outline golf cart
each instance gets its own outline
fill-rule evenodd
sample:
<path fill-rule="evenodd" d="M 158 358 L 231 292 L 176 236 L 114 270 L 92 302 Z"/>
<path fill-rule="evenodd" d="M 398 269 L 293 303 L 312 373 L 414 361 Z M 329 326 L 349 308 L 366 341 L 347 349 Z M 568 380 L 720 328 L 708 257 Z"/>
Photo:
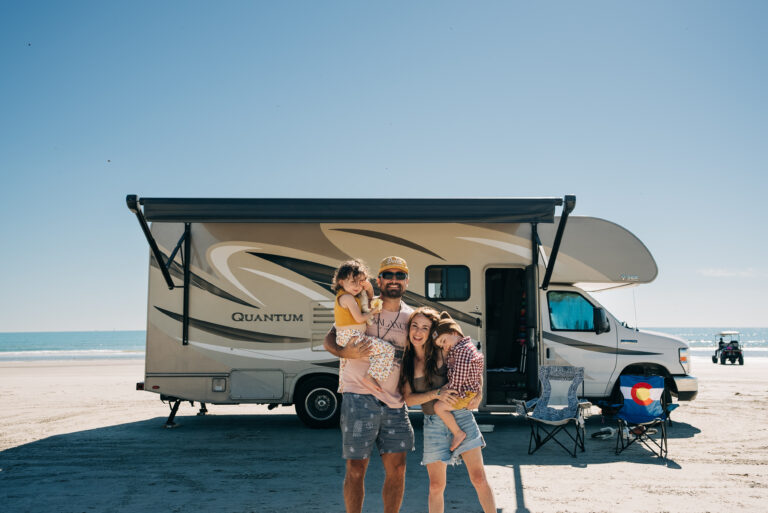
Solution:
<path fill-rule="evenodd" d="M 740 366 L 744 363 L 742 348 L 740 342 L 739 332 L 735 331 L 724 331 L 719 333 L 717 343 L 717 348 L 712 358 L 712 362 L 716 364 L 719 360 L 720 364 L 725 365 L 728 360 L 731 364 L 735 364 L 737 360 Z"/>

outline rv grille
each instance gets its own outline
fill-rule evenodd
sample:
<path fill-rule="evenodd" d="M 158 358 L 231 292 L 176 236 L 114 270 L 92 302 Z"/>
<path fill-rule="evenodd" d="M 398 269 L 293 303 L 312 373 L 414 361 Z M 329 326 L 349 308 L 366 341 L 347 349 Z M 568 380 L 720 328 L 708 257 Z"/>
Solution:
<path fill-rule="evenodd" d="M 311 338 L 312 342 L 312 350 L 320 351 L 324 350 L 323 344 L 325 336 L 333 323 L 334 316 L 333 309 L 329 307 L 327 302 L 314 302 L 312 306 L 313 315 L 312 328 L 312 334 Z"/>

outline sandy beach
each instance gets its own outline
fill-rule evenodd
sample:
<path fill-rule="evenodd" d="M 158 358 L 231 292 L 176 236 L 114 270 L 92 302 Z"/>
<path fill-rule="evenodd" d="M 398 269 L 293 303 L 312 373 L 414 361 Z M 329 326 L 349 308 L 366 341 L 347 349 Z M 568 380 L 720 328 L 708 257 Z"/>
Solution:
<path fill-rule="evenodd" d="M 0 512 L 92 512 L 174 511 L 237 512 L 343 512 L 341 489 L 345 466 L 340 456 L 340 436 L 337 430 L 310 430 L 302 425 L 291 408 L 281 407 L 269 412 L 265 406 L 210 406 L 208 416 L 196 416 L 197 409 L 185 404 L 180 408 L 176 430 L 162 427 L 169 410 L 155 394 L 135 391 L 135 383 L 143 378 L 143 360 L 77 360 L 58 362 L 0 362 Z M 700 378 L 699 398 L 676 409 L 669 435 L 669 462 L 665 464 L 639 447 L 615 457 L 613 442 L 588 437 L 604 424 L 597 408 L 587 422 L 587 450 L 574 459 L 552 444 L 531 456 L 527 455 L 528 427 L 522 419 L 511 415 L 478 414 L 478 422 L 495 426 L 486 436 L 485 460 L 500 512 L 703 512 L 766 511 L 768 507 L 768 414 L 765 409 L 768 392 L 768 358 L 750 359 L 743 367 L 714 365 L 702 357 L 694 358 L 694 374 Z M 406 491 L 401 512 L 426 512 L 428 474 L 419 464 L 421 452 L 421 416 L 416 411 L 410 415 L 417 434 L 417 449 L 408 456 Z M 463 466 L 449 470 L 446 511 L 480 511 Z M 380 488 L 383 474 L 379 458 L 374 457 L 369 468 L 365 511 L 381 511 Z"/>

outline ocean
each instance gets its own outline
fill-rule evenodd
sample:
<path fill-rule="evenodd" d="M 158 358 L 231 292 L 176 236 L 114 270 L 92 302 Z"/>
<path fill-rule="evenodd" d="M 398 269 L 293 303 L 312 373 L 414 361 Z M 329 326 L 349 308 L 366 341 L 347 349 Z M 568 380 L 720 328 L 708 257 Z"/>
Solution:
<path fill-rule="evenodd" d="M 0 333 L 0 361 L 21 360 L 42 360 L 122 358 L 144 358 L 146 331 L 132 331 L 47 332 Z M 739 331 L 746 358 L 755 357 L 768 357 L 768 328 L 705 328 L 684 327 L 680 328 L 643 328 L 644 330 L 660 332 L 681 338 L 689 343 L 693 356 L 710 356 L 716 347 L 716 337 L 719 332 L 725 330 Z"/>
<path fill-rule="evenodd" d="M 686 327 L 682 328 L 640 328 L 649 331 L 654 331 L 678 337 L 688 342 L 692 356 L 711 356 L 716 348 L 719 331 L 738 331 L 740 335 L 740 342 L 746 359 L 752 357 L 768 357 L 768 328 L 736 328 L 732 327 L 716 328 L 705 328 Z"/>
<path fill-rule="evenodd" d="M 32 332 L 0 333 L 0 361 L 19 360 L 54 360 L 120 358 L 143 358 L 145 353 L 146 332 L 142 330 L 135 331 L 98 331 L 76 332 Z"/>

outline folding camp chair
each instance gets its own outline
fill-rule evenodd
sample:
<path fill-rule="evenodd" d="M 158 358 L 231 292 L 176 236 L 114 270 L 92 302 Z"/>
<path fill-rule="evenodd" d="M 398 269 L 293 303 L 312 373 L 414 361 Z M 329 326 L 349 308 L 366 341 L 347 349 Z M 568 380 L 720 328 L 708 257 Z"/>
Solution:
<path fill-rule="evenodd" d="M 585 450 L 584 443 L 585 436 L 584 419 L 584 410 L 590 407 L 591 403 L 578 400 L 577 393 L 580 387 L 583 396 L 583 381 L 584 367 L 558 366 L 541 366 L 539 370 L 539 378 L 542 390 L 540 397 L 525 403 L 525 407 L 531 430 L 529 442 L 528 454 L 532 454 L 549 441 L 553 440 L 575 458 L 577 449 Z M 555 436 L 562 432 L 567 435 L 574 443 L 572 451 L 567 447 Z M 573 423 L 573 434 L 568 428 Z"/>
<path fill-rule="evenodd" d="M 615 454 L 619 454 L 633 444 L 639 442 L 644 445 L 654 454 L 666 461 L 668 451 L 667 442 L 667 422 L 670 412 L 678 406 L 677 404 L 666 404 L 665 381 L 664 376 L 644 376 L 622 375 L 620 379 L 620 387 L 623 398 L 623 405 L 617 413 L 618 429 Z"/>

